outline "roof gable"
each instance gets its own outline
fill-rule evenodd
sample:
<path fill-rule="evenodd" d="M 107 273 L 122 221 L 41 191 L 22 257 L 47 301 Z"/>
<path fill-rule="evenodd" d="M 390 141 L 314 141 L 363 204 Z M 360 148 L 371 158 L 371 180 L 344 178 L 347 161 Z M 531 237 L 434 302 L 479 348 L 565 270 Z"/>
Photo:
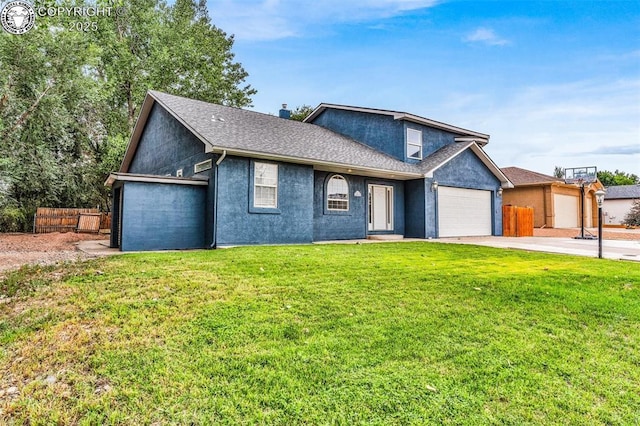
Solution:
<path fill-rule="evenodd" d="M 499 179 L 503 188 L 513 188 L 513 184 L 510 180 L 474 140 L 469 142 L 446 145 L 424 159 L 419 165 L 426 177 L 433 177 L 433 173 L 438 169 L 442 167 L 449 162 L 468 149 L 474 153 L 491 173 Z"/>

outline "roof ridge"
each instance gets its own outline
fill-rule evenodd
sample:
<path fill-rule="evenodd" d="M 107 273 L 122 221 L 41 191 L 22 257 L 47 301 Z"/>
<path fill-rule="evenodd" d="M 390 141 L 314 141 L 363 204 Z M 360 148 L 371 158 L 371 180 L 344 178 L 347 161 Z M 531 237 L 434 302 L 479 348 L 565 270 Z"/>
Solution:
<path fill-rule="evenodd" d="M 550 179 L 553 181 L 563 181 L 563 179 L 550 175 L 539 172 L 526 169 L 514 166 L 510 166 L 508 167 L 504 167 L 500 169 L 504 171 L 523 172 L 530 175 L 533 175 Z"/>

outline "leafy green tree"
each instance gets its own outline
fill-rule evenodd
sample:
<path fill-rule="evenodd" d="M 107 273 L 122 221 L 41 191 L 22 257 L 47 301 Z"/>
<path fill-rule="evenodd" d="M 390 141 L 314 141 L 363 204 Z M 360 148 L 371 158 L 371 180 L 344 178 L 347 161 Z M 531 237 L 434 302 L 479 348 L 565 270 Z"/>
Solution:
<path fill-rule="evenodd" d="M 211 24 L 205 1 L 178 0 L 171 6 L 160 0 L 127 0 L 125 4 L 126 13 L 109 16 L 94 35 L 95 46 L 99 46 L 97 66 L 93 71 L 102 88 L 99 95 L 102 100 L 100 114 L 108 136 L 92 146 L 97 163 L 95 184 L 101 186 L 110 171 L 117 170 L 146 92 L 151 89 L 196 99 L 238 107 L 249 106 L 256 90 L 244 82 L 248 74 L 239 63 L 234 62 L 233 38 Z M 108 206 L 109 193 L 106 188 L 102 190 L 102 202 Z M 102 0 L 105 6 L 110 5 L 111 0 Z"/>
<path fill-rule="evenodd" d="M 606 170 L 604 170 L 597 173 L 598 178 L 605 187 L 612 186 L 627 185 L 640 184 L 640 178 L 634 174 L 630 174 L 617 170 L 613 173 Z"/>
<path fill-rule="evenodd" d="M 223 31 L 211 24 L 205 1 L 201 0 L 197 4 L 192 0 L 177 0 L 173 7 L 168 9 L 167 24 L 159 29 L 159 40 L 156 51 L 161 52 L 152 56 L 150 74 L 155 88 L 171 93 L 215 103 L 238 107 L 250 106 L 250 97 L 256 93 L 254 89 L 243 83 L 248 74 L 239 63 L 235 62 L 232 50 L 234 39 Z"/>
<path fill-rule="evenodd" d="M 9 216 L 22 218 L 21 229 L 30 230 L 30 222 L 37 206 L 75 205 L 90 202 L 86 198 L 87 188 L 83 173 L 88 168 L 84 147 L 96 125 L 86 113 L 92 102 L 89 97 L 91 81 L 82 68 L 90 62 L 90 52 L 86 38 L 76 32 L 60 30 L 64 27 L 64 19 L 41 17 L 40 24 L 24 35 L 16 36 L 4 33 L 0 37 L 0 65 L 2 69 L 0 101 L 0 180 L 5 188 L 0 201 L 0 214 L 8 215 L 9 208 L 13 213 Z M 17 208 L 22 214 L 14 214 Z M 10 228 L 16 228 L 15 222 Z"/>
<path fill-rule="evenodd" d="M 306 105 L 299 106 L 294 109 L 291 114 L 291 119 L 294 120 L 298 121 L 302 121 L 313 112 L 314 108 L 310 106 L 305 104 Z"/>
<path fill-rule="evenodd" d="M 105 18 L 95 36 L 96 45 L 100 46 L 99 59 L 96 76 L 104 81 L 103 95 L 107 103 L 109 119 L 106 123 L 109 135 L 129 134 L 133 127 L 146 92 L 151 89 L 216 103 L 239 107 L 249 106 L 256 90 L 244 82 L 248 74 L 239 63 L 234 62 L 233 38 L 211 24 L 205 2 L 201 1 L 197 4 L 191 0 L 178 0 L 170 7 L 163 1 L 151 0 L 127 0 L 126 5 L 127 13 Z M 106 7 L 111 0 L 102 0 Z"/>
<path fill-rule="evenodd" d="M 564 170 L 565 169 L 560 166 L 555 166 L 553 176 L 557 178 L 564 179 L 565 174 Z"/>
<path fill-rule="evenodd" d="M 239 107 L 248 106 L 256 91 L 244 82 L 248 75 L 232 54 L 233 38 L 211 24 L 204 0 L 177 0 L 171 7 L 162 0 L 115 0 L 128 12 L 97 17 L 98 31 L 78 32 L 68 30 L 69 17 L 38 17 L 36 27 L 21 36 L 0 33 L 0 180 L 0 231 L 7 229 L 2 220 L 4 212 L 12 229 L 21 221 L 19 228 L 29 230 L 36 207 L 108 207 L 109 193 L 103 184 L 109 172 L 117 170 L 146 92 L 151 89 Z M 99 6 L 114 6 L 114 0 L 96 0 Z"/>
<path fill-rule="evenodd" d="M 635 200 L 630 211 L 625 217 L 623 224 L 630 226 L 640 226 L 640 200 Z"/>

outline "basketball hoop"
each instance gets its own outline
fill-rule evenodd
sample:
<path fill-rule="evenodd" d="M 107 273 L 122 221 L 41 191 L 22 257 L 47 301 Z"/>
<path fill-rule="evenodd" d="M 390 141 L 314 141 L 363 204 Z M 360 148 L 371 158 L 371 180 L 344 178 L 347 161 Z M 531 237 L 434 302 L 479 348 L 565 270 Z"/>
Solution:
<path fill-rule="evenodd" d="M 590 167 L 566 168 L 564 171 L 565 177 L 564 181 L 568 184 L 576 184 L 580 189 L 581 196 L 580 203 L 581 230 L 579 235 L 574 238 L 576 239 L 595 239 L 596 237 L 587 231 L 589 235 L 585 235 L 584 216 L 585 189 L 585 184 L 588 185 L 597 181 L 597 169 L 594 165 Z"/>
<path fill-rule="evenodd" d="M 564 171 L 565 177 L 564 179 L 566 184 L 575 184 L 579 186 L 584 186 L 584 184 L 588 184 L 593 183 L 597 181 L 597 169 L 594 165 L 590 167 L 566 168 Z"/>

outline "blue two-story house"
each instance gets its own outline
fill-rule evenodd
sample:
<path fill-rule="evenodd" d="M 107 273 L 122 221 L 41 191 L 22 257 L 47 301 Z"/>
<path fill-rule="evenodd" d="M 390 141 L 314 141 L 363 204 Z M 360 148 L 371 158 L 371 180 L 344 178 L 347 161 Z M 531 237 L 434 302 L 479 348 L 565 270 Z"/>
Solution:
<path fill-rule="evenodd" d="M 302 122 L 288 119 L 289 113 L 284 107 L 279 117 L 150 91 L 145 99 L 119 172 L 111 174 L 106 184 L 113 186 L 113 199 L 111 245 L 124 251 L 197 248 L 250 244 L 310 243 L 314 241 L 392 237 L 430 238 L 479 235 L 502 235 L 501 200 L 502 189 L 513 186 L 483 150 L 489 139 L 488 135 L 401 112 L 327 104 L 321 104 Z"/>

